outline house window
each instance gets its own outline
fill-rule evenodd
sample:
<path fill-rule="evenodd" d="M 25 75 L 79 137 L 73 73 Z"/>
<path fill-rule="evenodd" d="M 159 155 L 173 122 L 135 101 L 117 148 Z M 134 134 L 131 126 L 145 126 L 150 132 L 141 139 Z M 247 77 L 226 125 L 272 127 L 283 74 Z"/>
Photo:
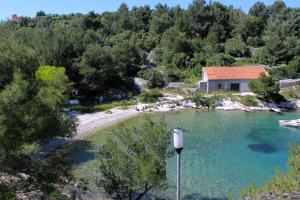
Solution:
<path fill-rule="evenodd" d="M 222 84 L 220 83 L 218 83 L 217 88 L 218 90 L 222 90 Z"/>
<path fill-rule="evenodd" d="M 239 92 L 240 90 L 240 84 L 238 83 L 232 83 L 230 86 L 231 91 L 235 91 Z"/>

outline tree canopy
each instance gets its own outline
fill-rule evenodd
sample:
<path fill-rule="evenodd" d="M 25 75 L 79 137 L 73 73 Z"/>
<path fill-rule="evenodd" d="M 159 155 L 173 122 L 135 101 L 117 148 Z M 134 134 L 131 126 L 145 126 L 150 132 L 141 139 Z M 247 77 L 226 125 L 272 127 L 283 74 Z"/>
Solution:
<path fill-rule="evenodd" d="M 68 77 L 74 84 L 74 89 L 79 97 L 85 97 L 89 99 L 105 95 L 113 90 L 126 93 L 135 89 L 132 78 L 138 76 L 141 66 L 152 64 L 163 68 L 169 73 L 177 70 L 184 74 L 190 74 L 203 66 L 218 65 L 263 64 L 273 66 L 289 65 L 300 54 L 300 8 L 288 8 L 283 1 L 275 1 L 272 5 L 268 6 L 261 2 L 255 2 L 247 14 L 241 10 L 215 2 L 208 2 L 204 0 L 193 0 L 186 10 L 179 6 L 173 7 L 158 3 L 152 10 L 149 6 L 143 6 L 130 8 L 123 3 L 116 12 L 105 12 L 101 14 L 94 12 L 90 12 L 86 14 L 71 14 L 65 15 L 47 14 L 42 11 L 37 12 L 35 17 L 24 17 L 19 20 L 6 20 L 0 26 L 0 90 L 12 81 L 14 72 L 19 70 L 28 75 L 36 70 L 38 66 L 49 65 L 64 67 Z M 288 73 L 283 73 L 290 70 L 281 70 L 282 77 L 295 77 Z"/>
<path fill-rule="evenodd" d="M 279 96 L 279 85 L 274 78 L 274 77 L 264 74 L 261 74 L 259 78 L 259 80 L 250 82 L 249 85 L 250 90 L 255 93 L 259 95 L 260 95 L 260 97 L 267 101 L 277 101 Z"/>
<path fill-rule="evenodd" d="M 166 125 L 164 121 L 155 122 L 147 118 L 140 127 L 126 128 L 122 128 L 114 132 L 113 133 L 99 151 L 100 167 L 101 177 L 100 184 L 105 190 L 109 197 L 115 199 L 141 199 L 148 191 L 156 189 L 163 189 L 166 185 L 167 181 L 166 172 L 166 158 L 170 155 L 170 134 L 167 130 Z"/>
<path fill-rule="evenodd" d="M 58 68 L 47 66 L 39 68 L 36 72 L 36 78 L 32 79 L 27 79 L 19 72 L 14 72 L 13 81 L 4 88 L 0 93 L 0 158 L 0 171 L 6 171 L 6 169 L 12 169 L 16 170 L 21 169 L 30 169 L 30 165 L 25 165 L 23 161 L 30 161 L 38 149 L 41 143 L 58 136 L 72 136 L 75 127 L 72 120 L 67 116 L 61 113 L 67 97 L 67 93 L 70 88 L 71 84 L 64 72 L 64 68 Z M 21 161 L 16 163 L 16 160 Z"/>

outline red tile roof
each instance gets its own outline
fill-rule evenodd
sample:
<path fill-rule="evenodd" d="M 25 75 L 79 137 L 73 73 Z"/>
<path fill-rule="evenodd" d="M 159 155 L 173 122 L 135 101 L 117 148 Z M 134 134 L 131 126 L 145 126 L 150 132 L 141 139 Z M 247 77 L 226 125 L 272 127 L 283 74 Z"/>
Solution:
<path fill-rule="evenodd" d="M 267 74 L 266 70 L 263 67 L 259 66 L 240 66 L 236 67 L 203 67 L 202 70 L 207 73 L 208 77 L 208 80 L 254 80 L 259 78 L 260 74 L 264 73 Z"/>

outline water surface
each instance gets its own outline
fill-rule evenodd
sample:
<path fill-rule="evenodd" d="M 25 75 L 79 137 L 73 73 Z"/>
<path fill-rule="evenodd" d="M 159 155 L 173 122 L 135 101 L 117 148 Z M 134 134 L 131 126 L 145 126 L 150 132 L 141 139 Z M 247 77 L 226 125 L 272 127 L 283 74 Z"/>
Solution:
<path fill-rule="evenodd" d="M 188 131 L 184 134 L 185 144 L 182 156 L 182 196 L 186 199 L 196 200 L 215 199 L 225 199 L 228 193 L 238 194 L 240 190 L 253 183 L 261 185 L 274 175 L 274 169 L 278 168 L 284 171 L 287 171 L 288 143 L 300 143 L 300 131 L 293 129 L 279 126 L 278 120 L 283 119 L 291 119 L 300 118 L 300 113 L 287 113 L 283 115 L 279 115 L 274 113 L 265 113 L 261 112 L 255 113 L 229 112 L 201 112 L 187 111 L 189 112 L 168 113 L 151 116 L 156 119 L 164 116 L 169 128 L 180 126 Z M 176 162 L 175 157 L 167 160 L 167 172 L 169 183 L 169 190 L 158 193 L 162 197 L 175 199 L 176 179 Z M 103 132 L 88 139 L 95 146 L 99 145 L 104 133 Z M 77 153 L 77 157 L 82 162 L 78 162 L 79 168 L 89 164 L 86 161 L 93 159 L 93 156 L 86 160 L 81 158 L 88 155 Z M 130 120 L 130 124 L 138 124 L 141 118 Z"/>

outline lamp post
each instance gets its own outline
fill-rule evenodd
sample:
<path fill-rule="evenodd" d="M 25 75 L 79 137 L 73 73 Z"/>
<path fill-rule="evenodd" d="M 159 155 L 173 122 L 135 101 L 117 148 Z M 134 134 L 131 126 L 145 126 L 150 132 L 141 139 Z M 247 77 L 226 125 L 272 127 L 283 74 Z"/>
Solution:
<path fill-rule="evenodd" d="M 181 128 L 175 128 L 174 130 L 173 128 L 174 142 L 174 147 L 177 153 L 177 187 L 176 200 L 179 200 L 180 198 L 180 155 L 183 149 L 183 129 Z"/>

